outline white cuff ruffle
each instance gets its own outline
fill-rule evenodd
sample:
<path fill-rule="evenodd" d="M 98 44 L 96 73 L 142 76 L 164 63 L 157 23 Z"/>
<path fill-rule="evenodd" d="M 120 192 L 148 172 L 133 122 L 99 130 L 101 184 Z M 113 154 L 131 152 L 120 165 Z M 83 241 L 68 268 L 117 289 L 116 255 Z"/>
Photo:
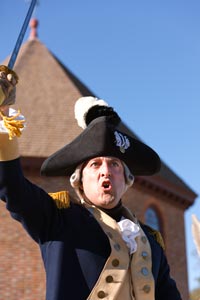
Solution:
<path fill-rule="evenodd" d="M 9 131 L 4 124 L 4 121 L 2 120 L 0 120 L 0 133 L 9 133 Z M 16 109 L 10 108 L 9 109 L 9 117 L 13 117 L 18 114 L 18 111 L 14 110 Z M 21 122 L 21 120 L 25 121 L 25 117 L 21 114 L 20 114 L 14 119 L 16 120 L 20 120 Z M 25 128 L 25 124 L 24 122 L 24 126 Z M 23 130 L 22 128 L 21 130 Z"/>

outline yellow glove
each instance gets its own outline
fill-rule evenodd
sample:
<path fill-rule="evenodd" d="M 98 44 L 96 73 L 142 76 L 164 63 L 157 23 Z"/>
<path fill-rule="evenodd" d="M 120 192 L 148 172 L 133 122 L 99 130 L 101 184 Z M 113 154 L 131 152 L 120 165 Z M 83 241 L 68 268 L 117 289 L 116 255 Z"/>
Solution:
<path fill-rule="evenodd" d="M 18 78 L 17 74 L 6 66 L 2 65 L 0 65 L 0 107 L 3 106 L 11 105 L 15 103 L 16 93 L 16 85 L 18 82 Z"/>

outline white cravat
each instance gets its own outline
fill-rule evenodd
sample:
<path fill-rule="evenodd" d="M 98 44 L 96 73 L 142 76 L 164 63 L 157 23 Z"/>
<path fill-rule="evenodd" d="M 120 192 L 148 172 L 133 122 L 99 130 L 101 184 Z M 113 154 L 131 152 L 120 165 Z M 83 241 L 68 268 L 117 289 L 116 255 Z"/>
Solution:
<path fill-rule="evenodd" d="M 122 219 L 122 220 L 118 222 L 118 226 L 119 225 L 122 237 L 126 244 L 129 249 L 130 254 L 131 254 L 137 251 L 137 244 L 135 240 L 136 237 L 140 235 L 140 227 L 136 224 L 131 221 L 132 220 L 126 219 Z"/>

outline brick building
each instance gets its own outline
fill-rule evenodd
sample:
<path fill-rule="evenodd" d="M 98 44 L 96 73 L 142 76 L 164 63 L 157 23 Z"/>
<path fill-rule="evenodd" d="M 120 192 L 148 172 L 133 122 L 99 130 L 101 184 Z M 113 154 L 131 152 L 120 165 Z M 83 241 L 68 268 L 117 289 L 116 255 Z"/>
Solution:
<path fill-rule="evenodd" d="M 43 160 L 70 141 L 81 132 L 74 118 L 74 103 L 80 96 L 95 95 L 69 71 L 41 42 L 37 37 L 36 30 L 37 22 L 33 20 L 30 39 L 24 43 L 20 51 L 15 67 L 20 79 L 17 91 L 17 101 L 16 108 L 20 108 L 27 120 L 27 128 L 20 139 L 20 150 L 23 168 L 26 177 L 50 192 L 67 189 L 73 194 L 66 178 L 48 178 L 40 177 L 40 167 Z M 172 276 L 175 278 L 184 300 L 189 300 L 188 291 L 184 221 L 184 211 L 195 202 L 196 195 L 178 176 L 163 163 L 161 170 L 157 175 L 150 177 L 137 177 L 133 186 L 125 195 L 124 202 L 136 215 L 141 221 L 147 223 L 161 231 L 164 238 L 168 260 L 170 264 Z M 45 276 L 42 262 L 37 244 L 30 239 L 19 223 L 11 219 L 5 208 L 5 204 L 0 201 L 0 300 L 45 300 Z M 136 135 L 123 123 L 123 127 L 131 134 Z M 2 63 L 7 65 L 8 58 Z"/>

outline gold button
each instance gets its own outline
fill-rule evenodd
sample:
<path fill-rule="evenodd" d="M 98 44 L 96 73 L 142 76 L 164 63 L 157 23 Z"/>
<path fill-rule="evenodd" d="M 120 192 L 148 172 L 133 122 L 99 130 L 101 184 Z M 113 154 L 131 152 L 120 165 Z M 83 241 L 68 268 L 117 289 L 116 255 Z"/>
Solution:
<path fill-rule="evenodd" d="M 151 289 L 152 288 L 148 285 L 144 285 L 143 290 L 145 293 L 149 293 Z"/>
<path fill-rule="evenodd" d="M 104 291 L 99 291 L 97 295 L 98 297 L 98 298 L 102 299 L 105 298 L 106 295 Z"/>
<path fill-rule="evenodd" d="M 141 270 L 141 273 L 145 276 L 147 276 L 149 273 L 148 269 L 145 267 L 144 266 Z"/>
<path fill-rule="evenodd" d="M 145 259 L 148 257 L 148 253 L 146 251 L 142 251 L 142 254 L 141 254 L 144 260 Z"/>
<path fill-rule="evenodd" d="M 106 282 L 109 283 L 113 282 L 113 277 L 110 275 L 109 274 L 106 278 Z"/>
<path fill-rule="evenodd" d="M 147 242 L 147 238 L 144 236 L 142 236 L 141 239 L 143 243 L 146 243 Z"/>
<path fill-rule="evenodd" d="M 119 265 L 119 260 L 117 259 L 113 259 L 112 264 L 115 268 L 116 267 Z"/>

